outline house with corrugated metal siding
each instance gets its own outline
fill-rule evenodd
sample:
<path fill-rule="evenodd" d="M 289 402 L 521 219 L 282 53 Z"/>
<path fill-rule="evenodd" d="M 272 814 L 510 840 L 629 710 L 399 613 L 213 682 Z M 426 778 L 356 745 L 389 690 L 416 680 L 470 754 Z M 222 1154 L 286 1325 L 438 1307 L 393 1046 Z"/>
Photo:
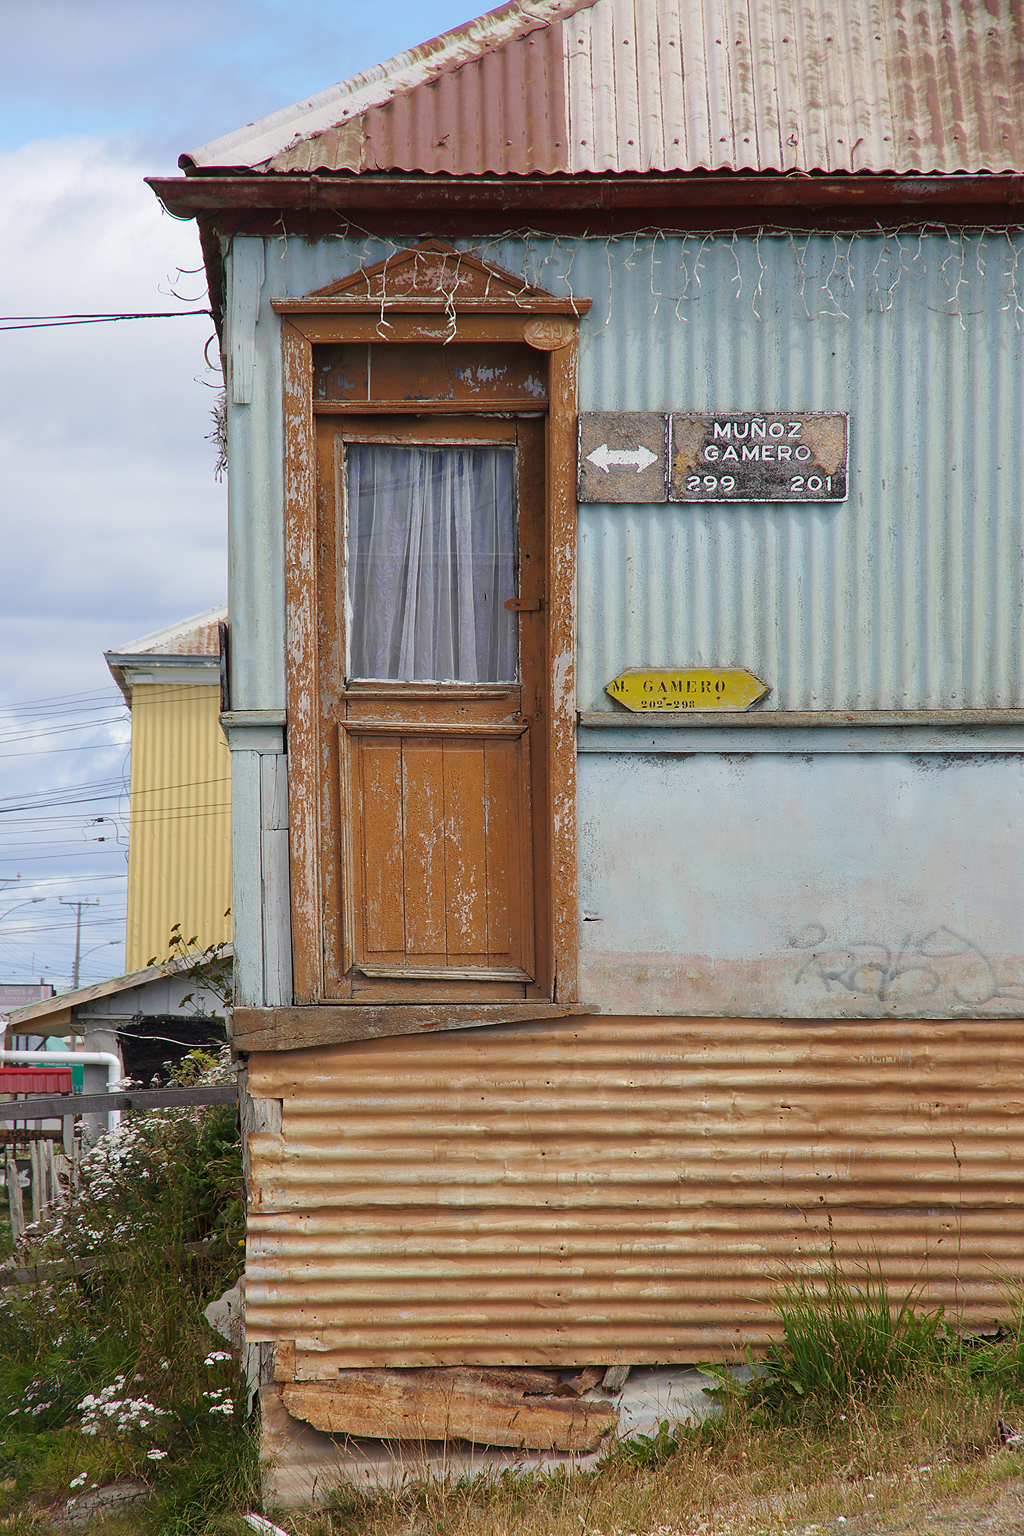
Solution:
<path fill-rule="evenodd" d="M 1017 0 L 904 9 L 892 0 L 539 0 L 512 4 L 182 158 L 185 176 L 151 183 L 170 212 L 197 218 L 228 371 L 232 746 L 237 1051 L 247 1065 L 247 1336 L 263 1357 L 267 1421 L 383 1435 L 433 1422 L 367 1405 L 373 1382 L 423 1383 L 403 1371 L 682 1364 L 765 1344 L 779 1274 L 876 1254 L 889 1279 L 975 1323 L 998 1310 L 1000 1276 L 1021 1274 L 1018 1104 L 1024 1084 L 1024 706 L 1022 36 Z"/>
<path fill-rule="evenodd" d="M 228 943 L 231 939 L 230 804 L 230 763 L 220 723 L 221 625 L 227 622 L 227 607 L 222 605 L 104 653 L 107 664 L 132 714 L 132 734 L 127 922 L 125 966 L 132 973 L 167 955 L 169 934 L 176 925 L 186 941 L 194 938 L 199 948 Z"/>

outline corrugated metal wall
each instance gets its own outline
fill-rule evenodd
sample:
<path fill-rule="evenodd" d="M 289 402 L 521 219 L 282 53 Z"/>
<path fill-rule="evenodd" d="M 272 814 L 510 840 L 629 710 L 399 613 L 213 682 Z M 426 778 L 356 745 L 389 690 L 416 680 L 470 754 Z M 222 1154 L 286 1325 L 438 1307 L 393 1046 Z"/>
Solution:
<path fill-rule="evenodd" d="M 231 938 L 231 918 L 225 915 L 231 903 L 230 818 L 230 762 L 227 746 L 219 725 L 219 686 L 135 683 L 132 698 L 131 810 L 126 971 L 143 967 L 152 956 L 165 957 L 171 927 L 180 922 L 185 940 L 196 935 L 201 946 Z"/>
<path fill-rule="evenodd" d="M 706 663 L 747 665 L 773 687 L 766 706 L 793 709 L 915 709 L 941 707 L 1019 707 L 1024 701 L 1020 619 L 1024 597 L 1024 458 L 1024 342 L 1007 273 L 1005 239 L 959 241 L 936 237 L 741 241 L 671 242 L 631 257 L 627 244 L 614 252 L 612 313 L 593 316 L 581 349 L 581 409 L 836 409 L 850 412 L 850 495 L 841 505 L 580 507 L 579 550 L 579 704 L 583 709 L 612 708 L 603 687 L 625 665 Z M 603 252 L 579 252 L 571 276 L 577 291 L 606 290 Z M 671 301 L 688 281 L 694 303 Z"/>
<path fill-rule="evenodd" d="M 771 684 L 768 708 L 1020 707 L 1024 702 L 1020 617 L 1024 606 L 1024 456 L 1024 264 L 1016 273 L 1024 239 L 936 235 L 582 240 L 517 239 L 476 246 L 481 255 L 554 291 L 592 297 L 595 307 L 581 323 L 580 407 L 586 410 L 845 409 L 851 416 L 850 497 L 841 505 L 581 507 L 579 530 L 579 706 L 612 709 L 603 687 L 623 666 L 694 663 L 747 665 Z M 235 708 L 281 707 L 283 639 L 278 567 L 281 532 L 279 324 L 268 307 L 271 295 L 302 295 L 394 250 L 383 240 L 309 244 L 293 239 L 267 242 L 252 406 L 231 407 L 233 441 L 247 441 L 262 543 L 241 537 L 233 555 L 232 591 L 250 592 L 252 604 L 235 606 L 233 666 Z M 236 523 L 252 518 L 243 466 Z"/>
<path fill-rule="evenodd" d="M 1000 1309 L 1000 1278 L 1022 1274 L 1020 1179 L 1024 1043 L 1013 1022 L 822 1024 L 707 1020 L 595 1018 L 383 1041 L 250 1059 L 251 1094 L 283 1100 L 283 1134 L 252 1134 L 246 1325 L 249 1339 L 296 1339 L 298 1377 L 327 1377 L 340 1366 L 685 1361 L 713 1356 L 768 1338 L 772 1289 L 786 1271 L 813 1272 L 833 1253 L 852 1266 L 876 1254 L 897 1292 L 921 1285 L 923 1298 L 977 1323 Z"/>

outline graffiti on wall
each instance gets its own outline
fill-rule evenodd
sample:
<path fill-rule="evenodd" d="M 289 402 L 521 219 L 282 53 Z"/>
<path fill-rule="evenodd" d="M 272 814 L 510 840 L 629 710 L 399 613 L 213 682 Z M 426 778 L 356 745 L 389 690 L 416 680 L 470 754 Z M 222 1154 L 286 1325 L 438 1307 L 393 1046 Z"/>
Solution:
<path fill-rule="evenodd" d="M 823 925 L 812 922 L 788 939 L 789 946 L 804 955 L 794 976 L 794 984 L 819 985 L 827 992 L 870 998 L 898 1009 L 900 1005 L 918 1008 L 928 1000 L 940 1008 L 958 1007 L 982 1008 L 999 1000 L 1024 1000 L 1024 975 L 1005 975 L 1005 963 L 986 954 L 975 942 L 944 925 L 919 935 L 906 935 L 891 943 L 878 939 L 845 940 L 829 934 Z"/>

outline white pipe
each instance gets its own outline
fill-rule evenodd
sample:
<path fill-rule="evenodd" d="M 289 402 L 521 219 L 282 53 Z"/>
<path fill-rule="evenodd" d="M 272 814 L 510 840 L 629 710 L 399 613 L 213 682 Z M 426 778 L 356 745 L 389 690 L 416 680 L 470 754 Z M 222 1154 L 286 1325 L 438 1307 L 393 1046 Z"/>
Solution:
<path fill-rule="evenodd" d="M 119 1056 L 111 1052 L 81 1052 L 69 1051 L 0 1049 L 0 1065 L 9 1062 L 22 1062 L 43 1067 L 57 1065 L 101 1065 L 107 1067 L 107 1092 L 115 1091 L 122 1078 L 121 1062 Z M 121 1116 L 119 1111 L 113 1110 L 107 1112 L 108 1131 L 112 1131 L 120 1124 Z M 31 1101 L 26 1101 L 26 1109 L 31 1108 Z M 25 1119 L 32 1119 L 31 1115 L 26 1112 Z"/>

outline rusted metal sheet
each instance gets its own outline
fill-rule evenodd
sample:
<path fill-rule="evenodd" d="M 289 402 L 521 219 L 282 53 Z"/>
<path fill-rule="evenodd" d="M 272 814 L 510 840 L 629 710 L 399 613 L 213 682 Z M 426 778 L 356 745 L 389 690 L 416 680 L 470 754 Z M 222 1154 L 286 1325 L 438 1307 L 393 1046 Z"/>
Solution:
<path fill-rule="evenodd" d="M 765 748 L 751 755 L 745 739 L 695 749 L 684 739 L 645 743 L 641 751 L 586 752 L 578 762 L 581 1002 L 603 1012 L 785 1016 L 790 1018 L 1013 1017 L 1024 1011 L 1024 852 L 1014 809 L 1024 796 L 1024 756 L 833 754 L 819 743 L 812 754 Z"/>
<path fill-rule="evenodd" d="M 636 5 L 633 0 L 599 0 L 566 23 L 571 169 L 615 172 L 684 169 L 807 171 L 996 171 L 1021 162 L 1022 38 L 1020 0 L 952 0 L 951 4 L 907 6 L 903 0 L 668 0 Z"/>
<path fill-rule="evenodd" d="M 496 11 L 183 157 L 183 163 L 201 168 L 243 167 L 266 171 L 408 171 L 459 175 L 716 170 L 861 172 L 997 172 L 1021 168 L 1024 157 L 1024 41 L 1020 0 L 957 0 L 941 7 L 882 0 L 626 0 L 523 0 Z"/>
<path fill-rule="evenodd" d="M 1024 1040 L 1019 1021 L 786 1024 L 778 1020 L 596 1018 L 251 1057 L 250 1091 L 284 1101 L 281 1134 L 251 1134 L 246 1326 L 251 1340 L 294 1340 L 296 1380 L 330 1380 L 339 1367 L 673 1362 L 764 1344 L 772 1332 L 771 1293 L 785 1273 L 816 1274 L 833 1253 L 846 1265 L 877 1257 L 897 1294 L 920 1285 L 924 1302 L 945 1302 L 953 1317 L 981 1323 L 1000 1311 L 1000 1279 L 1021 1274 Z"/>
<path fill-rule="evenodd" d="M 385 105 L 367 112 L 358 125 L 358 170 L 372 172 L 401 167 L 431 173 L 465 174 L 467 162 L 498 174 L 548 174 L 569 169 L 564 69 L 565 46 L 562 23 L 556 22 L 496 49 L 483 50 L 475 61 L 439 75 L 427 89 L 398 94 Z M 313 168 L 299 163 L 297 169 Z"/>

